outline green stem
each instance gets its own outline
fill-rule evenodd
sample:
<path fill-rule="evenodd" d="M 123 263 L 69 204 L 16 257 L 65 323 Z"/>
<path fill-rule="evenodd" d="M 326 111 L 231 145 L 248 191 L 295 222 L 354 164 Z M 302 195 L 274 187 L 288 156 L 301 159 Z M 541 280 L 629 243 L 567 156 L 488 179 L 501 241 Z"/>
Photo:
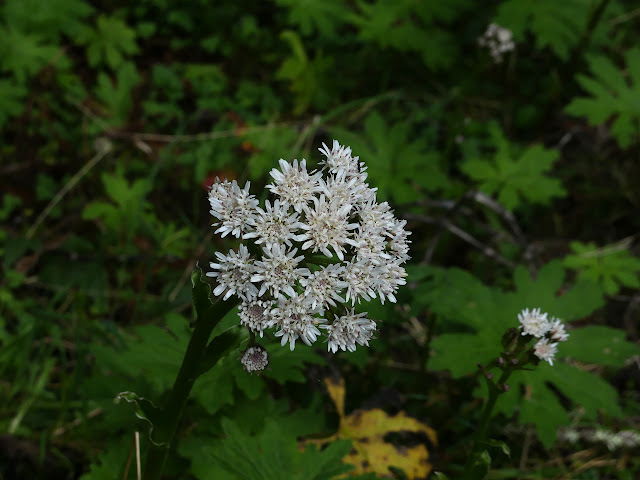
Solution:
<path fill-rule="evenodd" d="M 171 444 L 175 435 L 190 393 L 200 371 L 200 365 L 204 356 L 211 333 L 220 320 L 235 306 L 235 302 L 223 302 L 219 299 L 213 309 L 217 314 L 207 318 L 198 318 L 176 379 L 163 409 L 164 417 L 155 427 L 152 436 L 155 443 L 150 444 L 143 473 L 143 480 L 160 480 Z"/>
<path fill-rule="evenodd" d="M 504 392 L 499 389 L 497 385 L 504 385 L 508 379 L 514 368 L 508 365 L 503 371 L 500 377 L 496 383 L 491 380 L 487 379 L 487 383 L 489 391 L 489 396 L 483 410 L 481 418 L 474 437 L 473 446 L 470 454 L 464 468 L 463 478 L 467 479 L 471 479 L 471 473 L 476 462 L 483 449 L 483 445 L 486 439 L 486 434 L 489 422 L 499 395 Z"/>

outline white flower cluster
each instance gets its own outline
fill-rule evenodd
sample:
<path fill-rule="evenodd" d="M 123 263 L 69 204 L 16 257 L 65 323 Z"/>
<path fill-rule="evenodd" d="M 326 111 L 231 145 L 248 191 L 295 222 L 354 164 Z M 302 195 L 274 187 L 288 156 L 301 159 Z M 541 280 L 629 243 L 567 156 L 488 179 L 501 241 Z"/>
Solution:
<path fill-rule="evenodd" d="M 553 317 L 550 320 L 547 313 L 542 313 L 540 308 L 525 309 L 518 314 L 518 319 L 521 325 L 522 331 L 522 335 L 530 335 L 539 339 L 534 346 L 534 354 L 542 360 L 546 360 L 552 365 L 557 349 L 558 342 L 565 341 L 568 339 L 568 335 L 565 331 L 564 325 L 561 320 Z"/>
<path fill-rule="evenodd" d="M 515 49 L 512 32 L 508 29 L 500 26 L 494 23 L 488 24 L 488 27 L 484 34 L 477 39 L 478 43 L 481 47 L 485 47 L 489 49 L 489 52 L 495 63 L 501 63 L 503 59 L 504 54 Z"/>
<path fill-rule="evenodd" d="M 409 259 L 409 232 L 405 230 L 406 221 L 397 219 L 388 203 L 376 201 L 376 188 L 369 188 L 365 164 L 352 155 L 351 149 L 334 140 L 331 150 L 325 143 L 320 150 L 324 157 L 321 170 L 307 171 L 306 160 L 289 162 L 279 160 L 280 169 L 270 171 L 273 182 L 266 187 L 277 198 L 272 202 L 266 199 L 264 209 L 249 191 L 249 182 L 241 189 L 236 181 L 216 181 L 209 193 L 211 213 L 218 221 L 214 225 L 223 237 L 229 234 L 246 241 L 237 251 L 230 250 L 228 254 L 216 253 L 217 261 L 210 264 L 213 271 L 206 274 L 218 281 L 213 293 L 226 299 L 235 294 L 241 301 L 239 309 L 240 323 L 261 336 L 265 330 L 274 327 L 282 345 L 289 343 L 292 351 L 298 338 L 310 346 L 325 330 L 329 350 L 335 353 L 338 349 L 354 351 L 357 344 L 366 346 L 376 330 L 376 323 L 366 317 L 366 312 L 358 314 L 342 305 L 377 298 L 394 302 L 398 287 L 405 284 L 406 272 L 402 265 Z"/>
<path fill-rule="evenodd" d="M 571 443 L 576 443 L 581 440 L 585 440 L 594 443 L 604 443 L 611 452 L 621 448 L 634 448 L 640 446 L 640 433 L 633 430 L 624 430 L 615 432 L 599 428 L 594 430 L 592 429 L 584 429 L 566 428 L 559 431 L 559 438 L 567 441 Z"/>

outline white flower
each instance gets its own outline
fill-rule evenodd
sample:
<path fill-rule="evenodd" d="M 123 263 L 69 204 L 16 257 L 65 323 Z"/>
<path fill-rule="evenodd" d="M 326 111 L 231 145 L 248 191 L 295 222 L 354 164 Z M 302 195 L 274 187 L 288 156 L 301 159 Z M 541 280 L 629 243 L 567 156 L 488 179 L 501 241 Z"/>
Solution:
<path fill-rule="evenodd" d="M 223 238 L 230 233 L 239 238 L 243 232 L 247 231 L 254 222 L 255 211 L 258 201 L 254 196 L 249 194 L 250 182 L 246 183 L 244 189 L 240 189 L 236 181 L 230 182 L 227 181 L 221 182 L 216 177 L 216 181 L 211 187 L 209 193 L 209 200 L 211 207 L 210 213 L 222 222 L 213 224 L 214 226 L 221 225 L 214 233 L 221 233 Z"/>
<path fill-rule="evenodd" d="M 287 208 L 284 208 L 279 199 L 276 199 L 272 207 L 268 199 L 265 203 L 266 211 L 258 207 L 257 209 L 258 215 L 254 222 L 254 231 L 244 234 L 243 239 L 257 238 L 255 244 L 265 243 L 266 246 L 270 247 L 276 244 L 285 244 L 292 247 L 291 240 L 299 241 L 298 236 L 294 233 L 303 225 L 298 220 L 298 213 L 289 214 Z"/>
<path fill-rule="evenodd" d="M 277 307 L 272 311 L 272 315 L 279 329 L 275 335 L 281 337 L 281 345 L 290 344 L 290 349 L 294 350 L 296 340 L 299 338 L 306 344 L 310 346 L 317 338 L 322 333 L 318 330 L 317 325 L 326 321 L 326 319 L 314 316 L 322 313 L 321 307 L 312 308 L 307 297 L 294 295 L 290 299 L 280 296 Z"/>
<path fill-rule="evenodd" d="M 256 300 L 255 299 L 249 301 L 245 300 L 240 304 L 239 311 L 239 316 L 241 320 L 241 324 L 248 327 L 252 332 L 258 332 L 262 339 L 264 330 L 271 327 L 275 324 L 275 320 L 272 317 L 270 311 L 272 307 L 272 303 L 268 301 Z"/>
<path fill-rule="evenodd" d="M 387 239 L 381 235 L 376 231 L 361 230 L 356 235 L 352 242 L 355 247 L 356 259 L 362 262 L 370 262 L 374 264 L 379 264 L 391 260 L 391 256 L 385 252 L 387 244 Z"/>
<path fill-rule="evenodd" d="M 347 284 L 347 288 L 346 301 L 351 300 L 353 306 L 357 300 L 359 303 L 361 298 L 368 302 L 377 296 L 373 288 L 375 280 L 374 269 L 373 265 L 368 262 L 357 261 L 355 262 L 348 262 L 345 268 L 344 280 Z"/>
<path fill-rule="evenodd" d="M 303 277 L 309 276 L 310 272 L 308 268 L 298 268 L 298 265 L 305 256 L 301 255 L 296 257 L 297 248 L 287 252 L 286 247 L 278 244 L 274 244 L 263 249 L 264 255 L 263 260 L 257 260 L 254 264 L 255 272 L 251 277 L 251 282 L 262 282 L 258 296 L 262 296 L 268 289 L 272 296 L 276 297 L 282 292 L 289 296 L 293 296 L 296 294 L 294 288 L 296 281 Z"/>
<path fill-rule="evenodd" d="M 393 227 L 389 230 L 390 240 L 389 245 L 391 253 L 403 264 L 411 258 L 408 254 L 409 250 L 409 243 L 412 243 L 406 238 L 412 233 L 405 230 L 406 220 L 401 220 L 395 219 Z"/>
<path fill-rule="evenodd" d="M 297 212 L 301 212 L 303 207 L 315 198 L 314 195 L 321 190 L 319 183 L 322 173 L 318 172 L 309 174 L 306 169 L 306 161 L 304 158 L 298 165 L 298 160 L 294 160 L 292 165 L 280 158 L 279 164 L 282 171 L 273 168 L 270 173 L 275 182 L 266 186 L 271 192 L 279 196 L 285 206 L 291 205 Z"/>
<path fill-rule="evenodd" d="M 569 335 L 565 331 L 565 327 L 561 320 L 554 317 L 551 318 L 549 325 L 549 329 L 548 333 L 551 339 L 556 342 L 565 341 L 567 340 Z"/>
<path fill-rule="evenodd" d="M 225 292 L 223 300 L 227 300 L 232 295 L 236 295 L 245 301 L 254 298 L 258 292 L 256 286 L 251 283 L 251 279 L 254 268 L 247 247 L 243 245 L 239 246 L 239 254 L 232 250 L 229 251 L 229 255 L 225 256 L 219 252 L 215 254 L 218 259 L 219 263 L 210 262 L 210 267 L 220 271 L 214 272 L 207 272 L 207 276 L 216 278 L 218 283 L 216 287 L 213 291 L 214 295 L 218 296 Z"/>
<path fill-rule="evenodd" d="M 406 284 L 405 278 L 407 275 L 405 269 L 396 262 L 387 262 L 376 266 L 374 270 L 375 288 L 382 303 L 384 304 L 385 297 L 392 302 L 396 302 L 395 294 L 399 286 Z"/>
<path fill-rule="evenodd" d="M 541 313 L 540 308 L 530 310 L 526 309 L 518 314 L 518 319 L 521 324 L 523 330 L 522 335 L 532 335 L 538 338 L 542 337 L 549 331 L 550 325 L 547 317 L 547 313 Z"/>
<path fill-rule="evenodd" d="M 515 45 L 512 32 L 508 29 L 493 23 L 488 25 L 487 29 L 483 35 L 478 38 L 478 44 L 483 47 L 487 47 L 495 63 L 501 63 L 503 58 L 503 54 L 507 52 L 515 49 Z"/>
<path fill-rule="evenodd" d="M 347 174 L 357 174 L 364 170 L 364 165 L 359 164 L 359 157 L 351 157 L 351 148 L 346 146 L 341 146 L 337 140 L 333 140 L 332 148 L 330 151 L 327 145 L 323 143 L 323 147 L 318 149 L 327 159 L 319 163 L 326 166 L 331 173 L 336 173 L 343 172 Z"/>
<path fill-rule="evenodd" d="M 553 364 L 554 357 L 557 352 L 557 343 L 550 343 L 548 338 L 542 338 L 538 340 L 534 347 L 534 353 L 539 359 L 548 361 L 552 366 Z"/>
<path fill-rule="evenodd" d="M 335 352 L 339 349 L 353 351 L 357 345 L 367 345 L 376 330 L 376 323 L 344 305 L 376 299 L 395 302 L 398 288 L 406 283 L 406 272 L 402 265 L 410 258 L 407 222 L 396 218 L 388 202 L 376 202 L 376 188 L 369 187 L 365 165 L 350 149 L 334 140 L 331 149 L 325 143 L 320 151 L 325 157 L 320 171 L 307 171 L 306 160 L 279 161 L 279 168 L 269 171 L 273 181 L 266 187 L 276 198 L 265 201 L 263 208 L 249 191 L 249 181 L 242 190 L 236 181 L 216 181 L 209 191 L 211 214 L 217 219 L 216 230 L 223 237 L 231 234 L 262 249 L 252 257 L 246 245 L 240 245 L 238 253 L 231 249 L 227 255 L 216 253 L 217 261 L 211 263 L 212 272 L 206 274 L 217 280 L 213 293 L 226 299 L 234 295 L 242 301 L 239 307 L 240 323 L 252 332 L 252 340 L 258 333 L 262 338 L 266 329 L 274 328 L 283 345 L 288 343 L 292 351 L 298 339 L 311 346 L 323 332 L 328 336 L 329 350 Z M 242 362 L 248 371 L 261 370 L 268 362 L 268 354 L 253 344 L 243 353 Z M 533 323 L 539 312 L 523 311 L 527 319 L 522 325 L 530 334 L 537 327 Z M 335 318 L 331 325 L 325 325 L 324 310 L 331 310 Z M 557 338 L 566 335 L 559 323 L 554 331 Z"/>
<path fill-rule="evenodd" d="M 321 328 L 326 329 L 328 337 L 328 350 L 334 353 L 339 349 L 344 351 L 348 350 L 352 352 L 356 350 L 356 343 L 362 345 L 368 346 L 368 341 L 372 338 L 376 328 L 376 323 L 365 317 L 367 313 L 354 314 L 354 310 L 352 308 L 347 314 L 340 317 L 336 316 L 332 324 L 328 325 L 322 325 Z"/>
<path fill-rule="evenodd" d="M 262 371 L 269 364 L 269 354 L 261 345 L 255 345 L 248 348 L 243 354 L 241 358 L 241 362 L 244 368 L 247 372 Z"/>
<path fill-rule="evenodd" d="M 306 241 L 302 246 L 303 251 L 312 247 L 314 253 L 319 250 L 328 257 L 332 257 L 332 254 L 328 247 L 332 247 L 339 259 L 344 261 L 344 244 L 351 242 L 349 235 L 349 231 L 357 228 L 357 224 L 348 222 L 348 216 L 351 209 L 351 205 L 345 205 L 339 208 L 335 205 L 327 202 L 324 193 L 319 198 L 313 197 L 314 208 L 305 207 L 306 222 L 300 227 L 307 231 L 299 236 L 300 241 Z"/>
<path fill-rule="evenodd" d="M 326 179 L 320 179 L 321 192 L 335 205 L 355 205 L 369 201 L 372 195 L 375 196 L 375 189 L 370 189 L 365 182 L 367 175 L 366 173 L 356 175 L 348 176 L 345 170 L 339 170 L 338 172 L 330 176 Z"/>
<path fill-rule="evenodd" d="M 382 235 L 389 233 L 394 229 L 396 220 L 392 210 L 387 202 L 377 203 L 373 200 L 360 206 L 358 210 L 358 214 L 361 220 L 360 223 L 360 230 L 374 233 Z"/>
<path fill-rule="evenodd" d="M 332 306 L 336 307 L 336 301 L 343 303 L 346 301 L 338 293 L 349 285 L 340 278 L 345 273 L 345 267 L 341 265 L 331 264 L 326 267 L 312 273 L 309 277 L 301 279 L 300 283 L 305 289 L 304 295 L 310 299 L 312 308 L 316 308 L 319 305 L 325 307 Z"/>

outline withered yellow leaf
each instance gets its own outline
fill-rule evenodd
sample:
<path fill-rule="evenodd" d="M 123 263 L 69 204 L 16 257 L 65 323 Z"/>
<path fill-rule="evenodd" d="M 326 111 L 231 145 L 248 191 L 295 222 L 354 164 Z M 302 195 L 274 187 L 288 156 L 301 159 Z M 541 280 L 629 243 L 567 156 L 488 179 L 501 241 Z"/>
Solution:
<path fill-rule="evenodd" d="M 437 444 L 437 435 L 433 429 L 414 418 L 407 416 L 403 411 L 391 417 L 381 409 L 357 410 L 345 417 L 344 408 L 345 387 L 343 378 L 338 380 L 327 378 L 324 383 L 340 417 L 340 423 L 337 433 L 323 440 L 308 441 L 307 443 L 325 443 L 338 439 L 350 439 L 353 444 L 352 451 L 342 460 L 356 467 L 347 475 L 356 475 L 373 472 L 380 476 L 391 476 L 388 467 L 392 466 L 403 469 L 409 480 L 426 479 L 433 468 L 426 443 Z M 425 438 L 422 443 L 413 442 L 409 445 L 399 445 L 385 441 L 385 437 L 391 433 L 397 433 L 400 437 L 410 432 L 414 438 Z"/>

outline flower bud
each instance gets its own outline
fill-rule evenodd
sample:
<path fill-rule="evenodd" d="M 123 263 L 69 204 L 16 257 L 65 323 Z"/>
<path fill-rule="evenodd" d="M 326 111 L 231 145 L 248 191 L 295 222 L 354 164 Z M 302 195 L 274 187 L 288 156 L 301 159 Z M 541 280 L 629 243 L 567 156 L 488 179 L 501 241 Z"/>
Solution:
<path fill-rule="evenodd" d="M 245 350 L 241 358 L 241 362 L 245 371 L 250 373 L 259 372 L 265 369 L 269 362 L 269 354 L 262 346 L 255 344 Z"/>
<path fill-rule="evenodd" d="M 518 339 L 520 335 L 518 329 L 515 327 L 510 327 L 505 333 L 502 338 L 502 344 L 503 348 L 507 351 L 512 351 L 517 344 Z"/>

